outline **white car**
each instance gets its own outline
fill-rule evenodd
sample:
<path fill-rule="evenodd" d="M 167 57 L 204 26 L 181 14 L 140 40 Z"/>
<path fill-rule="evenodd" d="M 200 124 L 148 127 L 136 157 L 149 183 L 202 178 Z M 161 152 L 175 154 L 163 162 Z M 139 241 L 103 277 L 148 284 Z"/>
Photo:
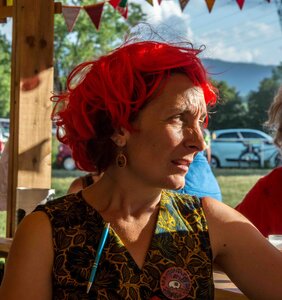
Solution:
<path fill-rule="evenodd" d="M 261 131 L 253 129 L 246 129 L 237 128 L 231 129 L 216 130 L 212 132 L 211 149 L 212 156 L 211 163 L 212 167 L 218 168 L 219 167 L 270 167 L 272 168 L 278 165 L 280 161 L 279 151 L 274 144 L 271 136 Z"/>
<path fill-rule="evenodd" d="M 8 118 L 0 118 L 0 125 L 3 137 L 3 141 L 5 142 L 7 141 L 9 137 L 9 133 L 10 121 Z"/>

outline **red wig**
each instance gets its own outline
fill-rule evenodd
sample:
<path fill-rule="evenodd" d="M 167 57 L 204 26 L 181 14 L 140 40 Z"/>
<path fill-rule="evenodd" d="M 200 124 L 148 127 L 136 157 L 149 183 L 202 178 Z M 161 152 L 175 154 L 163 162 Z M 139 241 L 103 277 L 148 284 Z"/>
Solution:
<path fill-rule="evenodd" d="M 195 86 L 199 86 L 203 89 L 206 105 L 213 105 L 216 101 L 216 95 L 215 90 L 208 79 L 206 71 L 198 57 L 200 50 L 194 48 L 189 44 L 176 45 L 160 42 L 147 41 L 123 45 L 111 53 L 96 60 L 80 64 L 71 72 L 67 80 L 67 93 L 53 96 L 52 100 L 56 102 L 52 116 L 58 126 L 57 135 L 60 141 L 70 146 L 75 161 L 78 167 L 86 171 L 95 171 L 102 172 L 114 161 L 116 153 L 116 147 L 110 138 L 115 130 L 122 127 L 132 131 L 131 125 L 141 108 L 158 93 L 165 83 L 170 74 L 176 72 L 185 74 Z"/>

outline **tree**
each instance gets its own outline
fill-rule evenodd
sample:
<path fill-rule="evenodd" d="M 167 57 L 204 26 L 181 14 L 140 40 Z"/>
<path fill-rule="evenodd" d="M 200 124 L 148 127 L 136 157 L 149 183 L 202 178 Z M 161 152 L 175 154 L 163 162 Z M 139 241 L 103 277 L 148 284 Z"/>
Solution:
<path fill-rule="evenodd" d="M 87 60 L 105 53 L 117 46 L 122 41 L 124 34 L 128 31 L 129 27 L 145 19 L 145 15 L 142 10 L 139 4 L 129 3 L 129 10 L 128 19 L 126 20 L 106 2 L 105 4 L 100 27 L 97 31 L 86 13 L 82 10 L 72 33 L 68 33 L 66 25 L 62 15 L 55 15 L 55 20 L 54 55 L 54 83 L 56 91 L 60 91 L 65 88 L 65 83 L 66 77 L 72 68 L 81 62 Z M 10 83 L 11 73 L 10 69 L 11 61 L 11 44 L 4 34 L 0 34 L 0 59 L 1 63 L 0 74 L 0 117 L 9 117 L 10 89 Z M 72 1 L 63 0 L 61 2 L 76 6 L 83 5 L 93 4 L 93 0 L 70 0 Z"/>
<path fill-rule="evenodd" d="M 114 48 L 122 42 L 123 37 L 130 27 L 141 21 L 145 20 L 145 16 L 142 11 L 140 5 L 132 3 L 129 4 L 129 13 L 127 21 L 109 4 L 105 3 L 99 30 L 97 31 L 85 11 L 81 11 L 77 21 L 72 32 L 68 34 L 66 25 L 62 15 L 55 16 L 55 38 L 54 42 L 55 70 L 55 89 L 58 91 L 65 89 L 65 80 L 70 71 L 77 65 L 83 61 L 89 60 L 106 53 Z M 75 0 L 71 0 L 71 4 L 69 0 L 67 4 L 76 6 L 81 5 L 81 1 Z M 93 0 L 88 0 L 83 2 L 83 5 L 93 4 Z M 66 0 L 63 1 L 65 4 Z"/>
<path fill-rule="evenodd" d="M 0 81 L 0 116 L 3 117 L 8 117 L 9 115 L 10 91 L 10 87 L 11 67 L 10 69 L 11 61 L 11 44 L 7 39 L 5 35 L 0 33 L 0 54 L 1 52 L 0 61 L 1 61 L 0 76 L 1 80 Z"/>
<path fill-rule="evenodd" d="M 239 128 L 246 127 L 246 111 L 247 113 L 246 107 L 242 102 L 242 100 L 238 93 L 234 87 L 229 87 L 225 81 L 218 81 L 220 82 L 213 81 L 214 85 L 215 85 L 219 92 L 219 100 L 215 107 L 212 107 L 209 114 L 209 123 L 208 128 L 211 130 L 233 128 Z"/>
<path fill-rule="evenodd" d="M 266 78 L 261 81 L 259 87 L 258 91 L 254 91 L 249 94 L 248 99 L 248 107 L 249 115 L 248 113 L 247 123 L 249 127 L 257 129 L 263 130 L 264 124 L 268 118 L 267 112 L 273 100 L 273 98 L 282 82 L 282 63 L 273 70 L 271 78 Z"/>

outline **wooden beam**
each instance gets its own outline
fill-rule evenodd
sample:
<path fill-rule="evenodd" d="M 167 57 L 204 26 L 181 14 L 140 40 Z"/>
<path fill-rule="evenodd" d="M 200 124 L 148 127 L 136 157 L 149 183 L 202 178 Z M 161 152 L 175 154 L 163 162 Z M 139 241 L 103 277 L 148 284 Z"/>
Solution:
<path fill-rule="evenodd" d="M 50 116 L 52 107 L 49 99 L 53 88 L 53 51 L 54 29 L 54 4 L 53 0 L 46 0 L 42 1 L 34 0 L 17 0 L 14 4 L 12 54 L 11 105 L 10 116 L 9 161 L 8 186 L 7 237 L 13 236 L 16 227 L 17 187 L 40 188 L 50 188 L 51 184 L 51 123 Z"/>
<path fill-rule="evenodd" d="M 9 17 L 13 17 L 13 6 L 6 6 L 6 0 L 0 0 L 0 23 L 6 23 L 6 18 Z M 62 12 L 62 3 L 59 2 L 55 2 L 54 5 L 54 13 L 57 14 L 61 14 Z"/>
<path fill-rule="evenodd" d="M 4 7 L 6 7 L 6 0 L 0 0 L 0 23 L 6 23 L 6 12 L 4 15 Z"/>
<path fill-rule="evenodd" d="M 54 5 L 54 13 L 57 14 L 61 14 L 62 12 L 62 3 L 60 2 L 55 2 Z"/>
<path fill-rule="evenodd" d="M 8 17 L 12 17 L 13 15 L 13 7 L 11 6 L 4 6 L 2 7 L 0 6 L 1 7 L 0 12 L 0 19 L 4 19 Z"/>

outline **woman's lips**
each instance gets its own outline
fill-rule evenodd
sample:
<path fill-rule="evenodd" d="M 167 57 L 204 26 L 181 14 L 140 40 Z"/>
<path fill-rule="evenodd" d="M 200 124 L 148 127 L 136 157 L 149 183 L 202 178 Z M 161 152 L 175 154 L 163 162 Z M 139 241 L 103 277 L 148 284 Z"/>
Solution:
<path fill-rule="evenodd" d="M 180 159 L 178 160 L 173 160 L 172 163 L 179 169 L 185 171 L 183 172 L 187 172 L 189 168 L 189 167 L 192 162 L 191 160 Z"/>

